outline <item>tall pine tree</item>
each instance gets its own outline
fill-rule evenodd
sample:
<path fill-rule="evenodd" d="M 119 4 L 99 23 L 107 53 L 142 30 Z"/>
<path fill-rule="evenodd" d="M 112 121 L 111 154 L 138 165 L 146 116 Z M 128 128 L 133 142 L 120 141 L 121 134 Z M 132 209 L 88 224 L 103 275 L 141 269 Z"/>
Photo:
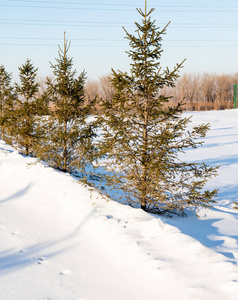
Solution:
<path fill-rule="evenodd" d="M 36 140 L 35 125 L 36 123 L 37 107 L 36 103 L 39 86 L 40 85 L 36 82 L 37 70 L 39 70 L 32 65 L 31 60 L 27 59 L 26 61 L 19 69 L 20 84 L 16 84 L 16 89 L 18 97 L 18 102 L 16 112 L 17 122 L 16 133 L 16 139 L 18 147 L 20 147 L 23 153 L 27 155 L 32 154 Z"/>
<path fill-rule="evenodd" d="M 1 134 L 1 138 L 9 142 L 11 141 L 11 136 L 12 132 L 15 122 L 15 118 L 14 109 L 16 102 L 16 95 L 15 95 L 13 87 L 11 85 L 11 74 L 8 73 L 3 65 L 1 65 L 0 68 L 0 122 Z"/>
<path fill-rule="evenodd" d="M 108 169 L 107 184 L 117 189 L 122 189 L 126 198 L 130 204 L 140 205 L 142 209 L 155 211 L 159 213 L 169 211 L 182 212 L 186 209 L 195 209 L 202 206 L 207 208 L 214 202 L 215 190 L 211 191 L 203 190 L 207 179 L 216 174 L 216 168 L 210 167 L 203 163 L 189 163 L 181 161 L 180 153 L 189 148 L 195 148 L 201 144 L 200 138 L 204 137 L 209 127 L 208 123 L 186 130 L 191 120 L 182 115 L 182 104 L 180 103 L 175 107 L 166 108 L 169 98 L 161 93 L 163 87 L 174 87 L 183 63 L 179 64 L 171 71 L 167 68 L 162 70 L 160 62 L 162 51 L 161 41 L 168 25 L 160 30 L 151 19 L 151 15 L 154 9 L 147 11 L 147 4 L 145 0 L 145 11 L 137 9 L 142 18 L 142 24 L 135 23 L 137 29 L 135 35 L 128 33 L 125 29 L 126 37 L 129 41 L 130 49 L 127 53 L 132 60 L 130 73 L 112 70 L 112 78 L 111 82 L 115 92 L 112 101 L 103 100 L 104 111 L 100 118 L 103 125 L 103 140 L 99 145 L 102 153 L 107 159 L 104 167 Z"/>
<path fill-rule="evenodd" d="M 46 96 L 52 104 L 52 109 L 49 116 L 41 121 L 40 127 L 38 127 L 38 134 L 41 138 L 36 152 L 38 157 L 46 161 L 49 165 L 65 172 L 67 171 L 72 172 L 79 169 L 84 169 L 85 165 L 90 158 L 91 140 L 94 134 L 92 128 L 86 124 L 86 120 L 90 112 L 90 107 L 86 105 L 85 101 L 84 88 L 86 76 L 85 70 L 76 78 L 76 70 L 73 70 L 73 59 L 68 56 L 70 44 L 66 39 L 64 33 L 64 45 L 63 50 L 59 45 L 59 56 L 56 60 L 56 64 L 51 64 L 51 68 L 53 69 L 54 79 L 52 80 L 48 78 L 46 82 L 47 86 Z"/>

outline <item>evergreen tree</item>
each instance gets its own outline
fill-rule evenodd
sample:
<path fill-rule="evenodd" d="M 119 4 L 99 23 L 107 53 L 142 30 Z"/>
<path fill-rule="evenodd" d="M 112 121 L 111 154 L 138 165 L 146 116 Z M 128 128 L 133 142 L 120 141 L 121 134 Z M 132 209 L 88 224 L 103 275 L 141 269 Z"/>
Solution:
<path fill-rule="evenodd" d="M 67 56 L 70 46 L 64 35 L 64 45 L 63 50 L 59 45 L 59 58 L 56 58 L 56 64 L 51 64 L 51 68 L 53 69 L 54 79 L 52 80 L 48 78 L 46 82 L 47 86 L 47 95 L 48 99 L 52 104 L 52 109 L 49 117 L 42 120 L 41 125 L 38 129 L 38 134 L 41 138 L 37 151 L 37 156 L 45 161 L 50 165 L 65 172 L 68 171 L 72 172 L 77 169 L 83 168 L 90 156 L 90 142 L 94 134 L 92 128 L 86 124 L 86 120 L 90 112 L 90 107 L 86 105 L 85 101 L 84 90 L 86 75 L 84 71 L 76 78 L 76 72 L 73 68 L 73 59 Z"/>
<path fill-rule="evenodd" d="M 1 134 L 1 138 L 7 141 L 8 142 L 10 142 L 12 130 L 13 128 L 13 124 L 15 124 L 14 111 L 14 107 L 16 98 L 15 95 L 13 87 L 11 85 L 11 74 L 8 73 L 3 65 L 1 65 L 0 68 L 0 122 Z"/>
<path fill-rule="evenodd" d="M 19 68 L 20 74 L 19 73 L 20 80 L 20 84 L 16 84 L 16 89 L 18 96 L 18 102 L 16 111 L 17 123 L 16 133 L 18 145 L 26 155 L 33 154 L 33 150 L 36 140 L 35 125 L 36 121 L 37 107 L 36 103 L 37 99 L 37 95 L 39 86 L 36 81 L 37 71 L 38 69 L 33 66 L 31 60 L 27 59 L 25 63 Z"/>
<path fill-rule="evenodd" d="M 139 204 L 143 210 L 155 211 L 159 213 L 169 211 L 182 212 L 186 209 L 195 209 L 201 206 L 208 207 L 214 202 L 213 198 L 217 191 L 204 191 L 203 188 L 208 178 L 216 174 L 216 168 L 210 167 L 203 163 L 188 163 L 181 160 L 180 153 L 189 148 L 195 148 L 202 143 L 200 138 L 204 137 L 209 127 L 208 123 L 186 130 L 191 120 L 182 115 L 182 102 L 175 107 L 165 108 L 170 98 L 161 93 L 162 87 L 174 87 L 183 63 L 179 64 L 171 71 L 167 67 L 163 72 L 160 63 L 162 48 L 161 41 L 168 25 L 164 29 L 160 30 L 151 19 L 151 14 L 155 9 L 147 10 L 147 4 L 145 0 L 145 11 L 137 9 L 142 18 L 142 24 L 135 23 L 137 28 L 135 35 L 128 33 L 124 28 L 130 47 L 128 54 L 132 61 L 130 73 L 112 70 L 112 78 L 111 82 L 115 92 L 112 101 L 103 100 L 104 111 L 100 118 L 103 128 L 103 141 L 99 144 L 102 154 L 107 158 L 105 166 L 110 172 L 107 177 L 107 184 L 116 189 L 122 189 L 126 198 L 130 204 Z"/>

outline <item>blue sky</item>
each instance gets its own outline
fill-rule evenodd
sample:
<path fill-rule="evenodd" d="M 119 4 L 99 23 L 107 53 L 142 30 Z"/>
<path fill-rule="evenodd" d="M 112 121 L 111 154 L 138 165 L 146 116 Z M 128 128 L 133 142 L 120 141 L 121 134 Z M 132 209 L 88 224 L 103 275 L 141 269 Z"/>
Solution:
<path fill-rule="evenodd" d="M 122 28 L 123 25 L 131 34 L 134 30 L 134 22 L 141 19 L 135 7 L 144 7 L 144 0 L 68 0 L 53 0 L 49 1 L 31 0 L 0 0 L 0 64 L 4 65 L 8 72 L 12 72 L 14 81 L 18 80 L 18 67 L 22 65 L 27 58 L 31 59 L 34 65 L 39 68 L 38 74 L 43 77 L 51 74 L 49 61 L 54 62 L 58 49 L 58 44 L 62 44 L 64 30 L 68 40 L 72 40 L 69 55 L 73 57 L 75 67 L 79 73 L 85 68 L 89 79 L 95 80 L 102 76 L 110 73 L 111 68 L 128 71 L 130 62 L 125 52 L 128 48 L 128 41 L 124 39 L 125 34 Z M 163 67 L 172 67 L 186 58 L 182 72 L 198 72 L 233 73 L 238 72 L 238 5 L 237 0 L 201 0 L 197 1 L 185 0 L 148 0 L 148 6 L 157 8 L 152 15 L 158 26 L 163 27 L 169 20 L 171 23 L 164 38 L 162 63 Z"/>

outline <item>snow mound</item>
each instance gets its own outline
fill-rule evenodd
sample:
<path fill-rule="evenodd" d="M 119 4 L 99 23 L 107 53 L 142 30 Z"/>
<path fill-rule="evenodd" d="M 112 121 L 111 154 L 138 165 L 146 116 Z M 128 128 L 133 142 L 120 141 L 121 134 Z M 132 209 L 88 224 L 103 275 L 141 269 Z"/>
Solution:
<path fill-rule="evenodd" d="M 80 300 L 143 300 L 147 299 L 154 300 L 202 300 L 236 300 L 238 292 L 238 213 L 233 206 L 233 201 L 238 201 L 238 179 L 237 174 L 238 156 L 237 152 L 238 136 L 238 111 L 231 111 L 194 113 L 193 123 L 211 122 L 211 130 L 208 135 L 204 146 L 196 150 L 187 150 L 186 160 L 204 161 L 214 165 L 221 165 L 219 176 L 208 183 L 208 188 L 219 188 L 218 203 L 213 209 L 200 210 L 198 218 L 190 212 L 186 218 L 177 217 L 167 218 L 150 215 L 139 209 L 135 209 L 112 201 L 107 202 L 95 192 L 91 194 L 88 188 L 84 187 L 71 176 L 50 168 L 33 158 L 24 157 L 0 140 L 0 299 L 7 300 Z"/>

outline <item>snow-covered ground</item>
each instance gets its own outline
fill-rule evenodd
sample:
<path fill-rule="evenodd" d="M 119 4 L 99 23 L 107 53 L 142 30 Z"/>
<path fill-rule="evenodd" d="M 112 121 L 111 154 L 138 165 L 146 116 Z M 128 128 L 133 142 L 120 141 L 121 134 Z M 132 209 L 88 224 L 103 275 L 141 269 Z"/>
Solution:
<path fill-rule="evenodd" d="M 201 209 L 198 218 L 190 212 L 186 218 L 176 217 L 169 219 L 148 214 L 139 209 L 135 209 L 112 201 L 107 202 L 95 193 L 91 194 L 87 188 L 82 186 L 68 174 L 64 174 L 39 163 L 35 159 L 22 156 L 9 146 L 0 140 L 0 300 L 7 300 L 164 300 L 238 300 L 238 210 L 233 209 L 233 201 L 238 200 L 238 110 L 202 112 L 193 113 L 193 123 L 210 122 L 211 126 L 204 146 L 196 150 L 187 151 L 186 160 L 204 161 L 214 165 L 221 165 L 218 176 L 208 183 L 208 188 L 219 188 L 218 203 L 210 210 Z"/>

